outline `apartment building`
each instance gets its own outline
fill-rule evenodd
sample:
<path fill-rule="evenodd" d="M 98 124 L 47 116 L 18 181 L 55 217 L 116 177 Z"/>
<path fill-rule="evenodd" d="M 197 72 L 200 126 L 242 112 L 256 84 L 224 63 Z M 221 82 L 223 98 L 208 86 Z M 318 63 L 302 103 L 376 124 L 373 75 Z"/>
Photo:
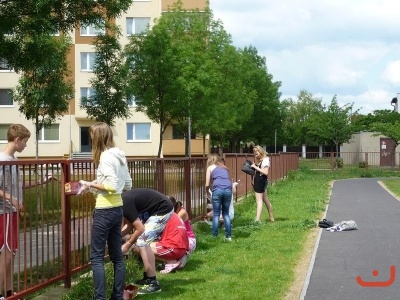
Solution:
<path fill-rule="evenodd" d="M 88 81 L 93 75 L 92 69 L 94 54 L 93 40 L 97 33 L 96 28 L 90 26 L 76 28 L 71 34 L 73 39 L 73 46 L 68 59 L 70 64 L 75 85 L 75 97 L 69 102 L 69 111 L 59 120 L 49 128 L 44 128 L 40 133 L 38 146 L 40 157 L 50 158 L 69 157 L 90 157 L 91 143 L 88 128 L 96 122 L 89 118 L 84 110 L 80 110 L 80 97 L 89 96 L 93 92 Z M 160 126 L 147 118 L 145 114 L 136 111 L 133 102 L 131 107 L 132 115 L 127 119 L 117 119 L 113 129 L 116 145 L 126 153 L 128 157 L 156 157 L 158 153 Z M 125 46 L 131 34 L 140 34 L 148 25 L 152 26 L 155 20 L 173 4 L 175 0 L 134 0 L 129 10 L 115 21 L 122 31 L 121 44 Z M 24 115 L 19 112 L 17 103 L 13 102 L 8 92 L 18 84 L 19 75 L 0 62 L 0 146 L 6 144 L 6 132 L 9 125 L 13 123 L 22 123 L 34 133 L 34 125 L 30 120 L 26 120 Z M 182 136 L 175 132 L 172 125 L 164 134 L 162 156 L 183 156 L 185 152 L 185 142 Z M 203 137 L 192 137 L 190 147 L 192 156 L 202 156 L 204 147 L 209 154 L 210 145 L 208 136 L 203 147 Z M 206 0 L 181 0 L 185 9 L 206 8 Z M 35 139 L 32 135 L 27 147 L 19 157 L 36 157 Z"/>

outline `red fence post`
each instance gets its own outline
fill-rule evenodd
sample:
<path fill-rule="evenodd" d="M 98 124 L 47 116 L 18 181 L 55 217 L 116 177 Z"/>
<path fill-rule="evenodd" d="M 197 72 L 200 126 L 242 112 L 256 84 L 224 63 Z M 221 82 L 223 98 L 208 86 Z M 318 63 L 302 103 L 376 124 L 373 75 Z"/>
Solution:
<path fill-rule="evenodd" d="M 62 226 L 63 258 L 63 268 L 65 276 L 64 285 L 65 288 L 71 288 L 71 279 L 72 275 L 71 268 L 71 220 L 70 199 L 71 195 L 67 195 L 63 192 L 61 197 L 62 213 Z M 65 183 L 71 181 L 70 178 L 71 171 L 70 168 L 70 161 L 68 158 L 62 165 L 62 169 L 63 171 L 61 181 L 61 189 L 64 190 Z"/>

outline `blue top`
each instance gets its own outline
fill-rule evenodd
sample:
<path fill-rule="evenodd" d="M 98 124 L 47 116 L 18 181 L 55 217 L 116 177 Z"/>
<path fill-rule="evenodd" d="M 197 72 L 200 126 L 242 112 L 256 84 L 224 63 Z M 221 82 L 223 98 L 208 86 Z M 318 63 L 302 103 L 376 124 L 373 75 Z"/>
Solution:
<path fill-rule="evenodd" d="M 211 178 L 213 182 L 212 191 L 212 192 L 216 190 L 223 189 L 232 189 L 232 183 L 230 179 L 228 170 L 227 169 L 222 167 L 216 166 L 212 172 L 211 173 Z"/>

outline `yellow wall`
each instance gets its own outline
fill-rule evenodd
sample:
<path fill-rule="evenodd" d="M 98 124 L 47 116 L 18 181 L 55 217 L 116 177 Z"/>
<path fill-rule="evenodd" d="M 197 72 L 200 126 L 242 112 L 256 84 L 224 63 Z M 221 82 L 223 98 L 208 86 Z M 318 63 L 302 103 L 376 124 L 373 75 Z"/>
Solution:
<path fill-rule="evenodd" d="M 199 9 L 201 10 L 205 8 L 207 4 L 207 1 L 205 0 L 184 0 L 183 3 L 183 8 L 186 9 L 190 10 L 191 9 Z M 167 11 L 168 9 L 168 7 L 170 7 L 177 1 L 175 0 L 162 0 L 162 11 Z"/>

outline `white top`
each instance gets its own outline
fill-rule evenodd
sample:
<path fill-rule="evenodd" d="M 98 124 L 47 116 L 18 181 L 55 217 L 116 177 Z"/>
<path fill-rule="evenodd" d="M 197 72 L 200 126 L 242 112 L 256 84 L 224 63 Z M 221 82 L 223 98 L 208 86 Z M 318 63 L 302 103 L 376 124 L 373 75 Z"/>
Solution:
<path fill-rule="evenodd" d="M 260 168 L 262 169 L 266 167 L 270 167 L 270 161 L 269 157 L 264 157 L 262 161 L 261 160 L 261 164 Z"/>

